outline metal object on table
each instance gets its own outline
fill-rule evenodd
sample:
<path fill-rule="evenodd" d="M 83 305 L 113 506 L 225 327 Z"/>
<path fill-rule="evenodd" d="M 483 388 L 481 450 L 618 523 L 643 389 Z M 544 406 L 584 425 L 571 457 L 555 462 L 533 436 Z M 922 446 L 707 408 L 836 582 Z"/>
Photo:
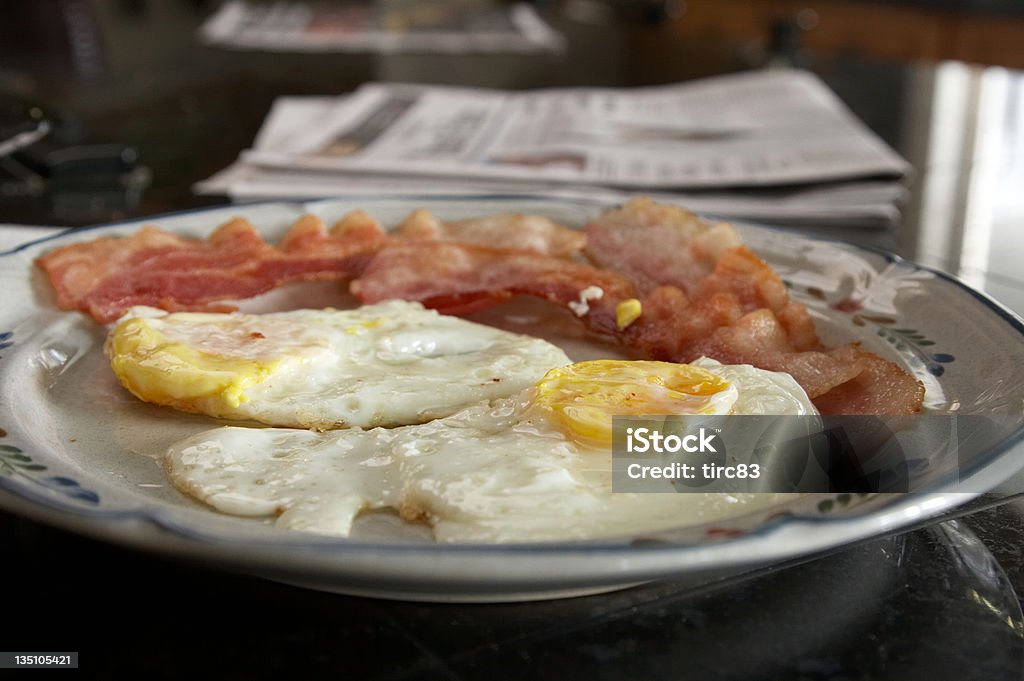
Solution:
<path fill-rule="evenodd" d="M 139 201 L 142 190 L 150 184 L 150 171 L 140 165 L 138 150 L 129 144 L 94 141 L 74 116 L 46 115 L 39 107 L 10 104 L 0 108 L 0 200 L 41 204 L 50 218 L 46 221 L 79 224 L 116 219 L 132 211 Z"/>

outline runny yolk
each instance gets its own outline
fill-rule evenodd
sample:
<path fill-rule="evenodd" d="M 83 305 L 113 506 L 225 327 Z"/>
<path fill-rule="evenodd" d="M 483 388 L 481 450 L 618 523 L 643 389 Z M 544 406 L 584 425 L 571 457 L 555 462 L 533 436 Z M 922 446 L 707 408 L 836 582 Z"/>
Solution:
<path fill-rule="evenodd" d="M 573 364 L 550 370 L 536 385 L 536 391 L 529 408 L 555 423 L 568 435 L 581 444 L 610 446 L 612 439 L 612 416 L 686 414 L 726 414 L 737 399 L 737 391 L 730 383 L 703 369 L 685 364 L 653 361 L 596 360 Z"/>

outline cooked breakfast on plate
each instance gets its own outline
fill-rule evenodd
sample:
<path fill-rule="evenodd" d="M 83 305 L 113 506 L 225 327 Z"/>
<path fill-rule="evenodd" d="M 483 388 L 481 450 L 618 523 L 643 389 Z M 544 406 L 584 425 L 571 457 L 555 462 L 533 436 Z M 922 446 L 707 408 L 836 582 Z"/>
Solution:
<path fill-rule="evenodd" d="M 425 424 L 394 428 L 336 430 L 322 433 L 292 429 L 224 427 L 200 433 L 171 447 L 164 462 L 174 485 L 223 512 L 243 516 L 276 516 L 277 526 L 331 535 L 348 536 L 355 515 L 367 509 L 393 508 L 408 520 L 429 524 L 437 541 L 502 542 L 609 537 L 668 529 L 696 518 L 706 521 L 777 504 L 786 494 L 655 494 L 611 493 L 611 416 L 634 414 L 807 414 L 815 411 L 804 393 L 790 377 L 749 367 L 726 367 L 708 359 L 689 365 L 649 361 L 597 360 L 553 369 L 533 387 L 511 397 L 487 402 Z"/>
<path fill-rule="evenodd" d="M 921 410 L 924 386 L 902 368 L 854 343 L 832 348 L 822 345 L 806 307 L 791 300 L 781 278 L 725 223 L 711 224 L 682 209 L 639 198 L 601 214 L 579 231 L 542 217 L 504 214 L 448 222 L 420 208 L 389 232 L 366 212 L 352 211 L 329 229 L 312 214 L 301 217 L 277 245 L 268 244 L 242 217 L 229 221 L 205 239 L 189 239 L 148 226 L 127 237 L 105 237 L 56 249 L 39 258 L 64 309 L 77 309 L 114 326 L 105 345 L 114 373 L 141 400 L 221 418 L 253 420 L 284 428 L 228 427 L 201 433 L 172 447 L 163 462 L 176 487 L 229 514 L 277 516 L 279 526 L 347 536 L 354 517 L 363 510 L 392 507 L 408 520 L 428 523 L 439 541 L 502 541 L 609 536 L 680 526 L 774 503 L 771 495 L 611 494 L 609 434 L 611 415 L 672 413 L 847 414 L 910 414 Z M 452 316 L 495 306 L 517 295 L 539 298 L 568 311 L 591 336 L 613 342 L 636 361 L 610 360 L 577 364 L 549 342 L 471 323 Z M 227 313 L 233 302 L 294 281 L 344 281 L 364 306 L 351 310 L 296 310 L 257 315 Z"/>

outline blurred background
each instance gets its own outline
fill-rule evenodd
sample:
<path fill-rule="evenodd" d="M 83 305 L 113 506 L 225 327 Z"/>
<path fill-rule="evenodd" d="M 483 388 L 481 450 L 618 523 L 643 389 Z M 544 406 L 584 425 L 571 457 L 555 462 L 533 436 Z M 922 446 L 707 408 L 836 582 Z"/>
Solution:
<path fill-rule="evenodd" d="M 18 152 L 0 146 L 0 222 L 78 226 L 224 202 L 224 197 L 195 195 L 193 185 L 231 164 L 252 142 L 276 98 L 285 95 L 331 95 L 349 92 L 371 80 L 520 89 L 556 86 L 636 86 L 676 82 L 732 72 L 795 66 L 815 72 L 868 127 L 912 165 L 898 216 L 884 233 L 832 230 L 838 236 L 868 241 L 954 273 L 1001 296 L 1024 286 L 982 276 L 997 258 L 1024 255 L 1024 247 L 992 249 L 993 234 L 1014 236 L 1024 213 L 1024 198 L 1017 189 L 1024 180 L 1024 80 L 1024 4 L 1014 0 L 537 0 L 527 5 L 544 30 L 542 43 L 465 49 L 389 41 L 389 34 L 440 31 L 470 37 L 501 29 L 500 14 L 522 4 L 489 0 L 408 0 L 285 2 L 193 0 L 38 0 L 7 4 L 0 28 L 0 139 L 17 140 Z M 378 32 L 340 49 L 306 49 L 301 40 L 318 35 L 352 36 L 367 24 Z M 274 44 L 266 27 L 303 23 L 299 42 Z M 235 33 L 210 31 L 213 16 L 232 15 L 240 22 Z"/>
<path fill-rule="evenodd" d="M 985 116 L 979 106 L 996 86 L 1007 106 L 1020 111 L 1020 82 L 984 67 L 1024 68 L 1024 4 L 1011 0 L 537 0 L 533 8 L 565 40 L 559 49 L 526 53 L 433 54 L 428 51 L 303 52 L 296 50 L 236 49 L 203 41 L 199 27 L 224 5 L 213 0 L 36 0 L 7 4 L 0 28 L 0 99 L 6 131 L 43 116 L 52 123 L 46 148 L 14 164 L 6 155 L 0 215 L 7 222 L 81 224 L 178 209 L 211 200 L 194 197 L 190 186 L 231 163 L 251 142 L 277 95 L 344 93 L 373 80 L 469 85 L 514 89 L 567 85 L 648 85 L 788 64 L 816 71 L 876 133 L 910 160 L 925 145 L 918 122 L 936 114 L 957 121 Z M 349 2 L 313 3 L 338 10 L 365 8 L 412 16 L 426 8 L 435 16 L 500 7 L 503 3 L 476 0 Z M 78 146 L 74 159 L 54 160 L 48 152 Z M 271 8 L 282 3 L 250 3 Z"/>

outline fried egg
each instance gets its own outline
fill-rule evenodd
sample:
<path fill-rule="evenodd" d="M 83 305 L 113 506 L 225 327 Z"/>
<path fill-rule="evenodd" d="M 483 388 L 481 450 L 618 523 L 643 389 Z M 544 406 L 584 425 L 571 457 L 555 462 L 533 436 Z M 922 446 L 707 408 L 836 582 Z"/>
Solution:
<path fill-rule="evenodd" d="M 267 314 L 168 313 L 151 308 L 135 308 L 113 328 L 104 347 L 118 380 L 140 400 L 221 418 L 254 420 L 271 425 L 319 429 L 410 425 L 446 416 L 477 402 L 508 396 L 528 387 L 551 368 L 571 362 L 561 349 L 543 340 L 504 331 L 436 313 L 412 302 L 392 301 L 351 310 L 304 310 Z"/>
<path fill-rule="evenodd" d="M 657 531 L 751 511 L 777 503 L 782 494 L 641 494 L 612 492 L 611 421 L 613 415 L 769 413 L 798 414 L 816 413 L 808 398 L 791 377 L 746 366 L 725 366 L 707 359 L 688 365 L 649 361 L 599 360 L 554 368 L 533 386 L 511 397 L 488 401 L 429 423 L 398 428 L 326 432 L 228 427 L 204 432 L 173 445 L 163 458 L 166 471 L 176 487 L 222 512 L 241 516 L 272 517 L 277 526 L 328 535 L 348 536 L 358 514 L 369 509 L 394 508 L 404 519 L 429 525 L 436 540 L 448 542 L 511 542 L 598 538 Z"/>

